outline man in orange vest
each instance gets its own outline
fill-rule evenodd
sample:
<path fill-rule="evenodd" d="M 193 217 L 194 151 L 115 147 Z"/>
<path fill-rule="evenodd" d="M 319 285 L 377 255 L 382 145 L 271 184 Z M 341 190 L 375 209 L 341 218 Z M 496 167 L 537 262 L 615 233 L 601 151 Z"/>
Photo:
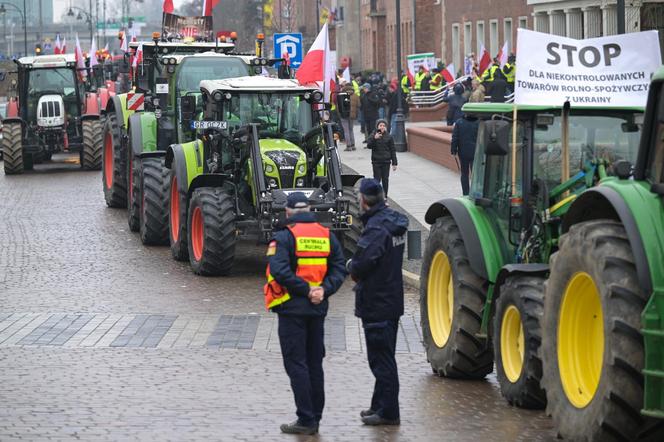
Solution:
<path fill-rule="evenodd" d="M 329 229 L 318 223 L 311 212 L 307 197 L 301 192 L 295 192 L 288 195 L 285 211 L 287 217 L 283 227 L 278 229 L 268 247 L 267 283 L 264 288 L 266 308 L 278 314 L 278 332 L 285 369 L 290 379 L 296 406 L 297 420 L 289 424 L 284 424 L 280 426 L 282 433 L 311 435 L 317 433 L 324 405 L 324 376 L 322 364 L 324 356 L 324 321 L 328 308 L 328 298 L 337 291 L 344 281 L 346 274 L 342 246 Z"/>

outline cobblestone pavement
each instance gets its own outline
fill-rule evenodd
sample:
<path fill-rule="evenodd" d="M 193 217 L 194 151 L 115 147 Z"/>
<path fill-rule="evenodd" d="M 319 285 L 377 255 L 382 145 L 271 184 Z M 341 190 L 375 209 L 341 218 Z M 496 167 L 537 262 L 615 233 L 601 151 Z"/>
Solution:
<path fill-rule="evenodd" d="M 301 440 L 279 434 L 278 424 L 294 419 L 293 398 L 283 369 L 274 328 L 275 317 L 264 312 L 261 296 L 264 248 L 244 243 L 233 274 L 226 278 L 195 277 L 187 264 L 173 261 L 167 248 L 141 246 L 138 236 L 127 231 L 126 212 L 104 207 L 99 172 L 83 172 L 57 155 L 53 164 L 37 166 L 36 170 L 21 176 L 0 176 L 0 440 Z M 401 322 L 398 355 L 401 378 L 402 426 L 397 428 L 368 428 L 361 425 L 357 413 L 368 405 L 373 382 L 364 353 L 361 327 L 353 314 L 352 284 L 348 283 L 333 297 L 326 326 L 326 383 L 327 403 L 319 437 L 302 440 L 455 441 L 554 440 L 551 422 L 543 413 L 512 408 L 502 400 L 493 374 L 483 382 L 462 382 L 433 376 L 420 344 L 418 294 L 407 288 L 406 313 Z"/>

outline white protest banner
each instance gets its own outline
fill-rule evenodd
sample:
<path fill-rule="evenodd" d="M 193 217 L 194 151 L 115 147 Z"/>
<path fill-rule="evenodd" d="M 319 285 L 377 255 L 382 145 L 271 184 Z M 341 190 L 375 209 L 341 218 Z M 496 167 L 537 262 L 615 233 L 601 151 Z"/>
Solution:
<path fill-rule="evenodd" d="M 435 53 L 422 53 L 420 54 L 412 54 L 407 56 L 407 64 L 409 73 L 414 76 L 418 71 L 420 66 L 424 66 L 427 72 L 436 67 Z"/>
<path fill-rule="evenodd" d="M 650 31 L 579 40 L 522 29 L 518 29 L 517 43 L 518 53 L 515 92 L 515 104 L 520 105 L 545 105 L 560 106 L 569 100 L 571 107 L 616 107 L 645 106 L 651 77 L 661 64 L 661 57 L 657 31 Z"/>

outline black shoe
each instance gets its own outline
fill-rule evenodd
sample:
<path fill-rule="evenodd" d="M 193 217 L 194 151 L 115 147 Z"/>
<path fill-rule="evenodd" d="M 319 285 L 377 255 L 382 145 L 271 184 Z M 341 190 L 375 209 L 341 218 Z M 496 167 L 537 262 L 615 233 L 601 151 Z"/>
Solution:
<path fill-rule="evenodd" d="M 372 415 L 362 417 L 361 419 L 364 424 L 372 426 L 387 425 L 400 425 L 400 419 L 396 419 L 392 420 L 383 418 L 377 414 L 370 414 Z"/>
<path fill-rule="evenodd" d="M 363 144 L 367 144 L 369 142 L 366 140 L 367 139 L 363 140 Z"/>
<path fill-rule="evenodd" d="M 318 431 L 318 425 L 316 424 L 312 426 L 305 426 L 300 424 L 298 420 L 297 420 L 289 424 L 283 424 L 279 427 L 282 433 L 291 434 L 315 435 Z"/>
<path fill-rule="evenodd" d="M 362 417 L 366 417 L 375 414 L 375 411 L 371 409 L 366 409 L 368 410 L 363 410 L 360 412 L 360 416 Z"/>

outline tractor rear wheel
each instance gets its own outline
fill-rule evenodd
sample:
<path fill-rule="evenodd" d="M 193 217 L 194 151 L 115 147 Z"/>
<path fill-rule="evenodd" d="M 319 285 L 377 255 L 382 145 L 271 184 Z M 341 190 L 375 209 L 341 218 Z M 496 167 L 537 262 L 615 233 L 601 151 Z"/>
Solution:
<path fill-rule="evenodd" d="M 546 391 L 548 402 L 547 411 L 552 417 L 558 432 L 564 438 L 589 441 L 626 441 L 636 439 L 639 431 L 647 427 L 648 422 L 640 413 L 643 403 L 644 342 L 640 332 L 642 312 L 649 297 L 639 285 L 634 258 L 624 227 L 617 221 L 602 219 L 577 224 L 560 238 L 559 249 L 550 259 L 550 275 L 545 285 L 542 352 L 543 374 L 542 384 Z"/>
<path fill-rule="evenodd" d="M 354 187 L 348 186 L 343 187 L 343 196 L 350 201 L 349 206 L 349 214 L 352 218 L 352 223 L 347 231 L 344 232 L 343 244 L 346 257 L 349 258 L 354 254 L 357 249 L 357 243 L 362 231 L 362 225 L 360 217 L 359 186 L 359 181 Z"/>
<path fill-rule="evenodd" d="M 139 221 L 139 230 L 142 243 L 148 245 L 163 245 L 168 244 L 168 212 L 169 170 L 165 167 L 163 158 L 144 158 L 140 164 L 140 185 L 138 186 L 140 193 L 139 197 L 141 202 Z"/>
<path fill-rule="evenodd" d="M 168 223 L 170 248 L 172 257 L 178 261 L 186 261 L 189 256 L 188 252 L 187 231 L 187 210 L 188 204 L 187 197 L 187 193 L 180 189 L 175 168 L 175 164 L 172 164 L 170 173 L 168 194 L 169 196 L 168 211 L 169 225 Z"/>
<path fill-rule="evenodd" d="M 502 394 L 509 403 L 522 408 L 541 409 L 547 404 L 545 394 L 540 385 L 542 374 L 542 362 L 538 354 L 541 343 L 541 321 L 543 309 L 544 285 L 544 277 L 531 275 L 520 275 L 516 274 L 507 278 L 500 288 L 500 294 L 496 302 L 493 333 L 492 337 L 497 375 Z"/>
<path fill-rule="evenodd" d="M 87 119 L 82 121 L 83 146 L 80 155 L 80 159 L 81 167 L 85 170 L 100 170 L 102 162 L 102 122 L 97 119 Z"/>
<path fill-rule="evenodd" d="M 127 208 L 127 181 L 125 159 L 121 141 L 122 137 L 121 131 L 114 113 L 110 113 L 107 117 L 103 130 L 102 168 L 103 174 L 102 178 L 104 195 L 105 200 L 108 207 L 117 208 Z"/>
<path fill-rule="evenodd" d="M 491 346 L 486 340 L 477 336 L 480 331 L 483 310 L 485 306 L 488 283 L 471 269 L 463 240 L 455 220 L 448 215 L 438 219 L 431 229 L 422 267 L 420 297 L 421 322 L 423 339 L 428 359 L 434 372 L 442 376 L 457 378 L 482 379 L 493 370 L 493 358 Z"/>
<path fill-rule="evenodd" d="M 19 123 L 7 123 L 3 125 L 2 132 L 3 136 L 2 141 L 2 146 L 4 167 L 4 171 L 6 175 L 20 174 L 24 172 L 24 167 L 22 147 L 22 125 Z"/>
<path fill-rule="evenodd" d="M 219 188 L 202 187 L 195 190 L 189 206 L 188 221 L 188 245 L 190 262 L 194 273 L 206 276 L 229 275 L 234 261 L 236 239 L 234 206 L 232 197 Z"/>
<path fill-rule="evenodd" d="M 131 152 L 131 146 L 129 146 L 129 151 L 128 156 L 127 167 L 128 185 L 127 189 L 128 211 L 128 225 L 131 231 L 135 232 L 139 231 L 140 226 L 139 222 L 140 214 L 140 190 L 139 186 L 141 185 L 140 174 L 140 159 L 134 156 Z"/>

